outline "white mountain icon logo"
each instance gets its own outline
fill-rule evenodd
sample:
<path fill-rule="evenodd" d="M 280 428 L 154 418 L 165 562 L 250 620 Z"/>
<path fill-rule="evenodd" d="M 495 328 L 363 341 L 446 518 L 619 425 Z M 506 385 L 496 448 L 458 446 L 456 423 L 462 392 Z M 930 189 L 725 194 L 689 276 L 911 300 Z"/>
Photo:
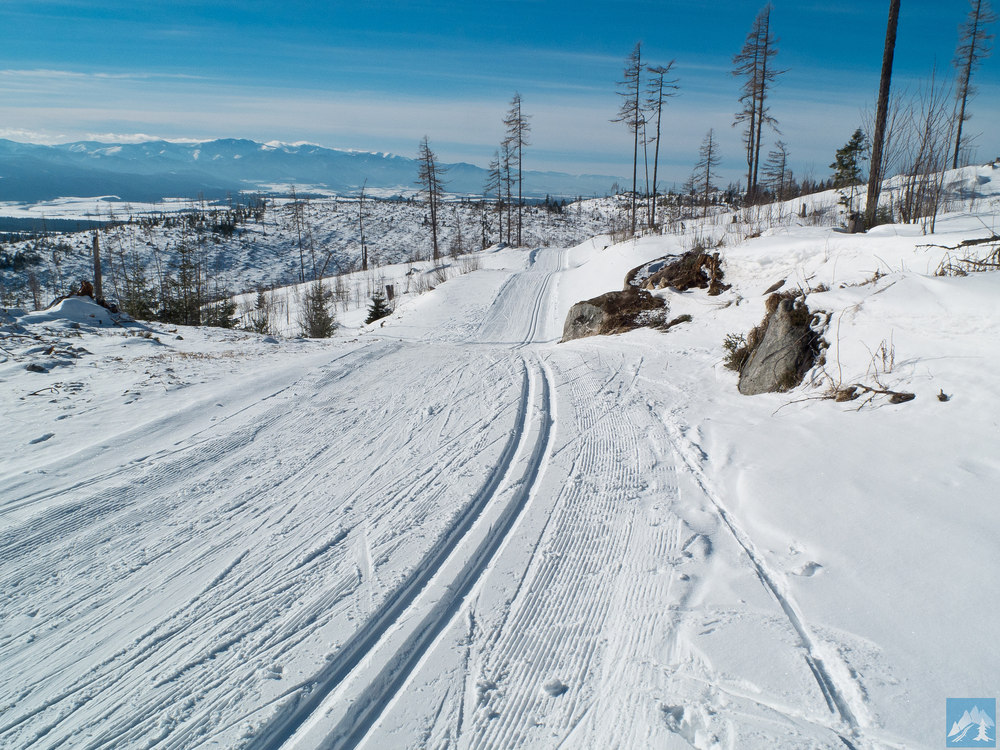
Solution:
<path fill-rule="evenodd" d="M 995 734 L 989 731 L 995 727 L 995 723 L 992 717 L 975 705 L 971 710 L 966 710 L 960 719 L 954 723 L 948 735 L 948 740 L 952 742 L 965 740 L 975 742 L 995 742 Z M 978 729 L 976 736 L 970 738 L 969 735 L 974 728 Z"/>

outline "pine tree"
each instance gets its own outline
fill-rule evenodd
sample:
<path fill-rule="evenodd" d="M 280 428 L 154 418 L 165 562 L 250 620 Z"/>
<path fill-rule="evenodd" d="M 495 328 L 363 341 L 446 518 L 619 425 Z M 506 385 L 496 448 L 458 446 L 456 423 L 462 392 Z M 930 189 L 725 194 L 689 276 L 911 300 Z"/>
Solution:
<path fill-rule="evenodd" d="M 249 316 L 247 327 L 248 330 L 262 334 L 268 334 L 272 333 L 270 307 L 263 289 L 259 289 L 256 296 L 255 305 Z"/>
<path fill-rule="evenodd" d="M 791 172 L 788 166 L 789 155 L 786 144 L 779 139 L 775 144 L 774 150 L 770 151 L 763 168 L 763 174 L 766 184 L 779 202 L 789 197 L 788 190 L 791 179 Z"/>
<path fill-rule="evenodd" d="M 863 175 L 862 164 L 865 159 L 865 153 L 868 147 L 867 137 L 859 127 L 852 135 L 848 142 L 835 153 L 835 160 L 829 167 L 834 170 L 833 187 L 837 189 L 850 188 L 849 194 L 842 194 L 842 202 L 850 213 L 853 209 L 853 203 L 856 192 L 856 187 L 863 182 Z"/>
<path fill-rule="evenodd" d="M 235 316 L 237 309 L 237 303 L 224 291 L 217 291 L 217 299 L 206 306 L 203 311 L 202 318 L 202 325 L 230 329 L 236 328 L 237 320 Z"/>
<path fill-rule="evenodd" d="M 330 309 L 330 294 L 321 280 L 317 278 L 314 282 L 310 283 L 305 293 L 299 317 L 299 324 L 302 335 L 309 338 L 326 338 L 331 337 L 337 325 Z"/>
<path fill-rule="evenodd" d="M 382 291 L 376 291 L 371 297 L 371 303 L 368 308 L 368 314 L 365 323 L 370 324 L 391 314 L 392 310 L 388 305 Z"/>

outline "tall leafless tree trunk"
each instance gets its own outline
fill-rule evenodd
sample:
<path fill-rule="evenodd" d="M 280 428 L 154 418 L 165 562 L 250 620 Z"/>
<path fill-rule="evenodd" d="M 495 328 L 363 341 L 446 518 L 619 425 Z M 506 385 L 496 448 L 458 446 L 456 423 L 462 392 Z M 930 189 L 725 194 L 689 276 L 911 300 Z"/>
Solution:
<path fill-rule="evenodd" d="M 94 280 L 94 298 L 98 300 L 103 299 L 101 257 L 100 248 L 97 232 L 93 236 L 92 246 L 93 256 Z"/>
<path fill-rule="evenodd" d="M 634 136 L 632 184 L 630 218 L 630 236 L 634 236 L 636 228 L 637 172 L 639 137 L 640 130 L 643 120 L 643 113 L 640 101 L 641 80 L 643 67 L 641 60 L 641 43 L 637 43 L 633 51 L 626 59 L 624 71 L 624 80 L 619 83 L 618 95 L 623 99 L 618 115 L 612 122 L 624 122 Z"/>
<path fill-rule="evenodd" d="M 425 136 L 420 144 L 418 152 L 418 178 L 417 182 L 426 196 L 429 206 L 432 241 L 432 257 L 435 262 L 440 259 L 440 254 L 438 240 L 438 210 L 442 197 L 444 184 L 442 178 L 444 170 L 438 163 L 436 155 L 430 148 L 427 136 Z"/>
<path fill-rule="evenodd" d="M 364 204 L 366 183 L 366 179 L 360 192 L 358 210 L 358 218 L 361 248 L 361 271 L 368 271 L 368 257 L 367 248 L 365 243 L 364 226 Z"/>
<path fill-rule="evenodd" d="M 660 145 L 662 114 L 663 107 L 666 99 L 677 95 L 678 86 L 676 78 L 668 81 L 665 77 L 670 71 L 676 60 L 672 60 L 665 66 L 651 66 L 646 69 L 653 76 L 648 85 L 647 108 L 656 115 L 654 158 L 652 190 L 652 198 L 649 223 L 650 228 L 655 226 L 658 170 L 658 160 Z"/>
<path fill-rule="evenodd" d="M 952 169 L 958 168 L 962 137 L 963 123 L 970 118 L 966 113 L 967 101 L 974 92 L 970 82 L 972 74 L 981 61 L 991 53 L 990 41 L 994 38 L 986 32 L 985 27 L 997 20 L 997 16 L 993 13 L 988 0 L 971 0 L 972 8 L 965 23 L 960 28 L 961 35 L 954 62 L 959 72 L 956 92 L 958 101 L 957 132 L 952 163 Z"/>
<path fill-rule="evenodd" d="M 878 201 L 884 175 L 883 164 L 883 149 L 889 102 L 891 78 L 900 5 L 900 0 L 890 0 L 890 4 L 883 58 L 879 95 L 876 112 L 875 130 L 872 137 L 871 159 L 865 216 L 865 226 L 869 228 L 873 225 L 878 205 Z"/>
<path fill-rule="evenodd" d="M 290 194 L 291 202 L 290 207 L 293 214 L 293 220 L 297 235 L 297 242 L 300 258 L 300 283 L 305 283 L 304 258 L 304 252 L 302 238 L 302 204 L 297 198 L 295 187 L 293 185 L 290 190 Z"/>
<path fill-rule="evenodd" d="M 518 188 L 517 193 L 517 246 L 521 246 L 522 242 L 523 188 L 523 147 L 531 144 L 527 139 L 530 131 L 530 124 L 527 116 L 523 114 L 521 97 L 519 93 L 515 93 L 508 113 L 504 120 L 506 128 L 506 138 L 511 144 L 512 163 L 516 167 Z"/>
<path fill-rule="evenodd" d="M 486 197 L 495 192 L 496 200 L 495 204 L 498 220 L 498 242 L 503 242 L 503 177 L 501 165 L 501 159 L 499 151 L 495 151 L 494 157 L 490 163 L 485 188 Z"/>
<path fill-rule="evenodd" d="M 513 187 L 513 158 L 512 143 L 506 138 L 501 142 L 500 157 L 500 164 L 505 196 L 506 223 L 507 227 L 506 242 L 509 246 L 513 243 L 512 226 L 512 205 L 513 201 L 512 197 Z"/>
<path fill-rule="evenodd" d="M 777 130 L 776 121 L 769 113 L 767 98 L 772 85 L 783 71 L 776 69 L 770 61 L 777 53 L 777 39 L 770 35 L 770 15 L 772 7 L 769 2 L 758 14 L 740 53 L 733 57 L 734 66 L 733 75 L 745 78 L 740 101 L 744 107 L 736 114 L 733 126 L 746 121 L 747 127 L 744 137 L 747 159 L 747 200 L 752 202 L 755 198 L 759 169 L 759 159 L 763 129 L 766 124 Z"/>

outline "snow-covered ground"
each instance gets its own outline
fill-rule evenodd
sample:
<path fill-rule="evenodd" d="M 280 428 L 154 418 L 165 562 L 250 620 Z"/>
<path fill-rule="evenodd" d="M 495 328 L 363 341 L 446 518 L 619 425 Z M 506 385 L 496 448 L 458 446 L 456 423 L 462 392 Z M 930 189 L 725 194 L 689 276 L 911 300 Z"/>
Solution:
<path fill-rule="evenodd" d="M 795 219 L 797 204 L 752 239 L 723 217 L 686 227 L 686 233 L 613 244 L 601 237 L 568 249 L 496 250 L 428 293 L 405 295 L 385 324 L 362 325 L 358 305 L 342 315 L 339 335 L 325 342 L 122 322 L 76 298 L 44 313 L 4 312 L 0 359 L 0 745 L 5 747 L 928 748 L 943 746 L 947 697 L 996 697 L 1000 503 L 1000 395 L 1000 273 L 934 276 L 948 246 L 1000 230 L 1000 170 L 972 170 L 980 196 L 969 209 L 942 216 L 934 236 L 897 224 L 852 236 Z M 706 238 L 721 239 L 729 292 L 663 292 L 672 313 L 694 318 L 666 333 L 647 330 L 557 344 L 570 304 L 621 287 L 626 270 Z M 744 397 L 723 365 L 723 338 L 760 322 L 767 288 L 784 278 L 829 318 L 827 360 L 791 393 Z M 906 404 L 822 399 L 831 387 L 856 383 L 917 394 Z"/>
<path fill-rule="evenodd" d="M 159 288 L 164 277 L 177 276 L 181 247 L 189 249 L 208 293 L 226 289 L 231 294 L 285 285 L 312 278 L 314 266 L 322 277 L 361 268 L 362 226 L 371 267 L 427 260 L 432 256 L 427 207 L 420 201 L 366 199 L 361 207 L 357 198 L 325 198 L 297 201 L 268 198 L 263 212 L 228 230 L 230 204 L 178 200 L 157 204 L 110 203 L 84 214 L 73 199 L 12 209 L 0 206 L 0 213 L 37 218 L 75 218 L 117 222 L 99 230 L 105 295 L 118 300 L 141 273 L 146 285 Z M 31 305 L 31 275 L 38 281 L 41 305 L 79 288 L 79 280 L 93 277 L 92 230 L 0 244 L 0 257 L 34 256 L 32 265 L 0 264 L 0 304 Z M 616 215 L 615 199 L 592 199 L 572 204 L 560 213 L 537 206 L 524 207 L 522 241 L 525 246 L 569 246 L 608 230 L 612 215 Z M 501 219 L 506 235 L 507 217 L 498 218 L 494 210 L 483 213 L 477 204 L 451 197 L 439 212 L 439 249 L 442 256 L 478 249 L 486 245 L 498 243 Z"/>

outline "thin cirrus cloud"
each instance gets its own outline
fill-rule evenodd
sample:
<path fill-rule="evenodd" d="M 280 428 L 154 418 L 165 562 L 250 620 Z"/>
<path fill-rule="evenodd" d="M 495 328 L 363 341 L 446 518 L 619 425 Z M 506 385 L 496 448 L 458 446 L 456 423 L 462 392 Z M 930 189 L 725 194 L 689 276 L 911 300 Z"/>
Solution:
<path fill-rule="evenodd" d="M 734 0 L 693 0 L 679 5 L 640 0 L 621 5 L 502 0 L 489 4 L 384 0 L 318 3 L 290 0 L 279 15 L 263 0 L 184 1 L 152 7 L 121 0 L 8 0 L 0 5 L 0 22 L 20 30 L 0 52 L 0 134 L 33 134 L 32 140 L 81 139 L 96 134 L 154 134 L 172 139 L 247 138 L 288 141 L 305 140 L 327 146 L 411 154 L 426 133 L 443 159 L 487 164 L 502 135 L 501 119 L 514 90 L 521 93 L 532 122 L 531 168 L 619 175 L 631 172 L 631 140 L 623 125 L 611 123 L 621 100 L 614 94 L 624 58 L 640 38 L 647 61 L 662 64 L 675 58 L 681 93 L 667 105 L 661 154 L 669 183 L 686 179 L 706 131 L 714 128 L 723 157 L 722 181 L 739 179 L 745 168 L 740 129 L 731 127 L 741 84 L 730 74 L 732 54 L 738 50 L 759 7 Z M 788 143 L 795 171 L 825 178 L 834 150 L 844 143 L 876 96 L 886 8 L 863 0 L 843 0 L 836 7 L 810 0 L 791 9 L 777 4 L 774 13 L 781 68 L 788 67 L 769 100 L 782 132 L 765 134 L 768 145 L 779 136 Z M 915 89 L 937 60 L 949 61 L 966 4 L 912 0 L 900 26 L 897 84 Z M 1000 151 L 1000 132 L 988 125 L 1000 116 L 999 60 L 987 59 L 976 80 L 980 93 L 972 108 L 981 153 Z M 940 74 L 951 74 L 946 62 L 940 63 Z"/>

